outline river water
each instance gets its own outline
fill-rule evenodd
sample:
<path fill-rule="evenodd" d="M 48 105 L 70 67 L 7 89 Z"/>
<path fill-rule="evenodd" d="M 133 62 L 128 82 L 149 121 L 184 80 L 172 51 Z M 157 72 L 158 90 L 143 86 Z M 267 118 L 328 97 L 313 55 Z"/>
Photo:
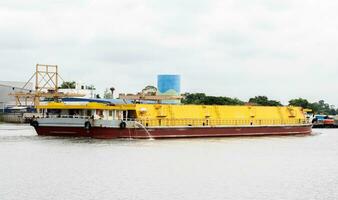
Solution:
<path fill-rule="evenodd" d="M 326 200 L 338 200 L 338 129 L 317 129 L 312 136 L 260 137 L 189 139 L 153 140 L 101 140 L 74 138 L 41 137 L 36 135 L 35 131 L 27 125 L 0 124 L 0 200 L 30 199 L 35 200 L 45 199 L 52 200 L 68 199 L 75 200 L 95 199 L 100 200 L 116 199 L 127 200 L 184 200 L 231 199 L 235 200 L 244 199 L 270 200 L 275 199 L 288 199 L 307 200 L 311 199 Z"/>

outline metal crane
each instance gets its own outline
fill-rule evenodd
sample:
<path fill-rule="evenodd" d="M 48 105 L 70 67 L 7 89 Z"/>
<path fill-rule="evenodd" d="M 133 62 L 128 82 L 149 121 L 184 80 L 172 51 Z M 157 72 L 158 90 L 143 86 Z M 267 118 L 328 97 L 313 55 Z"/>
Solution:
<path fill-rule="evenodd" d="M 15 89 L 19 89 L 22 91 L 10 93 L 9 95 L 14 96 L 16 100 L 16 105 L 19 106 L 25 105 L 28 106 L 28 102 L 32 102 L 35 107 L 39 105 L 41 98 L 50 99 L 57 99 L 69 97 L 82 97 L 85 95 L 78 93 L 65 93 L 59 92 L 59 78 L 64 81 L 60 76 L 58 70 L 58 65 L 36 64 L 36 68 L 35 72 L 25 84 L 22 88 L 15 87 Z M 35 80 L 35 90 L 28 89 L 27 87 L 32 80 L 36 79 Z"/>

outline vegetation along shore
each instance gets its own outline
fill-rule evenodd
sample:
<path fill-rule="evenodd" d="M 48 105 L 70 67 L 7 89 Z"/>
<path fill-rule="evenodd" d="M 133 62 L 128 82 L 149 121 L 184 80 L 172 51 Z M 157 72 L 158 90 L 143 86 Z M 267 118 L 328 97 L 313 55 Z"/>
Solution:
<path fill-rule="evenodd" d="M 250 98 L 248 102 L 240 100 L 241 99 L 219 96 L 209 96 L 203 93 L 186 93 L 182 95 L 185 97 L 182 101 L 183 104 L 187 104 L 210 105 L 243 105 L 248 104 L 266 106 L 281 106 L 283 105 L 280 101 L 272 100 L 265 96 L 258 96 Z M 319 114 L 330 115 L 334 115 L 338 114 L 338 109 L 335 108 L 335 106 L 325 102 L 323 99 L 317 102 L 311 102 L 306 99 L 300 98 L 296 98 L 298 99 L 293 99 L 289 100 L 288 105 L 293 106 L 297 106 L 302 107 L 306 109 L 311 109 L 314 113 Z"/>

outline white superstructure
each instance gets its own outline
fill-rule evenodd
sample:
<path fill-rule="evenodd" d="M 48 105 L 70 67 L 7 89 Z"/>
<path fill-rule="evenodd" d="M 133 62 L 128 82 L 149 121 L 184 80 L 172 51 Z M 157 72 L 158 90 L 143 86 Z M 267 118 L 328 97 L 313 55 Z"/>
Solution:
<path fill-rule="evenodd" d="M 82 98 L 95 98 L 96 96 L 96 91 L 95 87 L 91 85 L 87 85 L 80 83 L 76 83 L 75 87 L 74 89 L 68 88 L 70 89 L 59 89 L 59 92 L 68 93 L 72 93 L 84 95 Z"/>

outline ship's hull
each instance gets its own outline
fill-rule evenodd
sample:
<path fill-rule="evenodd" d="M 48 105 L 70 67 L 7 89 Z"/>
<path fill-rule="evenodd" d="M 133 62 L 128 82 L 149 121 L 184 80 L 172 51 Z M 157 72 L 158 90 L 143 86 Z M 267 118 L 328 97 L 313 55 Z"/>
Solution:
<path fill-rule="evenodd" d="M 159 127 L 147 128 L 146 130 L 142 128 L 123 128 L 125 129 L 116 128 L 92 127 L 88 130 L 82 127 L 72 127 L 50 126 L 43 126 L 35 127 L 38 135 L 49 136 L 61 136 L 84 137 L 89 137 L 101 139 L 126 138 L 138 138 L 142 139 L 153 138 L 178 138 L 201 137 L 215 137 L 238 136 L 257 136 L 280 135 L 295 135 L 300 134 L 304 135 L 312 133 L 312 125 L 300 125 L 298 126 L 259 126 L 227 127 Z"/>

